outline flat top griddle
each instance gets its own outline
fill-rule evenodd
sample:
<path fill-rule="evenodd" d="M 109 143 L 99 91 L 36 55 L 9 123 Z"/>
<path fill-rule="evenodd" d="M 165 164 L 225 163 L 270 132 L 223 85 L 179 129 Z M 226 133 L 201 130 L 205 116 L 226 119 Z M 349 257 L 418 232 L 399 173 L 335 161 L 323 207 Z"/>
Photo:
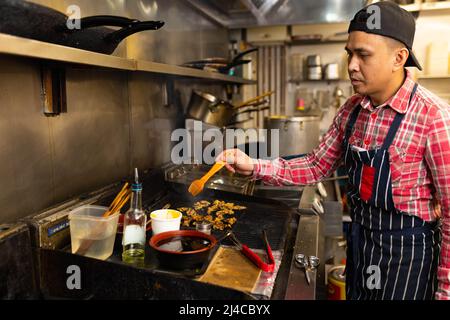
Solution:
<path fill-rule="evenodd" d="M 192 207 L 195 202 L 202 200 L 206 200 L 212 202 L 215 200 L 220 200 L 233 203 L 248 208 L 241 211 L 235 211 L 236 222 L 231 229 L 239 240 L 251 248 L 258 249 L 264 249 L 264 245 L 262 237 L 262 230 L 266 230 L 269 242 L 273 250 L 282 250 L 284 247 L 290 219 L 290 209 L 275 201 L 266 199 L 240 195 L 216 190 L 212 191 L 208 190 L 196 198 L 176 192 L 170 192 L 159 201 L 149 208 L 151 211 L 159 209 L 169 203 L 171 208 Z M 213 230 L 213 235 L 220 238 L 226 231 Z M 185 188 L 184 184 L 179 186 Z"/>
<path fill-rule="evenodd" d="M 187 206 L 191 207 L 196 202 L 202 200 L 213 201 L 217 199 L 248 207 L 242 211 L 236 211 L 237 220 L 232 229 L 238 239 L 253 249 L 264 249 L 262 238 L 262 229 L 266 230 L 272 250 L 282 250 L 283 262 L 290 261 L 289 252 L 289 247 L 292 243 L 291 224 L 295 216 L 293 210 L 279 201 L 217 190 L 207 189 L 195 199 L 188 193 L 186 184 L 166 182 L 161 171 L 153 170 L 142 176 L 143 188 L 143 206 L 147 213 L 162 208 L 169 202 L 172 208 Z M 152 279 L 158 283 L 166 283 L 171 288 L 175 288 L 179 284 L 169 285 L 174 282 L 187 278 L 195 278 L 205 272 L 218 246 L 211 251 L 211 255 L 206 263 L 189 270 L 171 270 L 160 266 L 156 252 L 147 244 L 153 233 L 148 230 L 145 260 L 145 267 L 130 267 L 121 261 L 122 246 L 121 242 L 122 236 L 118 234 L 115 242 L 113 255 L 106 261 L 99 261 L 80 256 L 70 254 L 71 250 L 70 246 L 59 252 L 54 253 L 63 255 L 73 263 L 72 259 L 86 262 L 86 268 L 98 262 L 103 275 L 109 269 L 104 285 L 99 285 L 98 278 L 91 284 L 94 296 L 104 297 L 114 294 L 123 295 L 122 289 L 115 292 L 115 288 L 109 287 L 105 284 L 111 282 L 108 277 L 114 276 L 116 282 L 122 279 L 127 279 L 127 284 L 134 279 L 136 283 L 132 283 L 125 296 L 139 295 L 144 293 L 136 291 L 135 285 L 146 279 Z M 191 297 L 198 295 L 209 297 L 214 296 L 209 291 L 226 296 L 225 288 L 216 287 L 193 280 L 184 282 L 184 295 Z M 125 180 L 117 185 L 117 190 L 113 190 L 94 204 L 108 206 L 120 190 Z M 56 269 L 55 261 L 51 260 L 46 262 L 49 268 Z M 219 238 L 226 231 L 213 231 L 213 235 Z M 53 285 L 59 281 L 53 281 L 55 276 L 51 273 L 53 277 L 47 281 Z M 136 279 L 132 275 L 130 281 L 129 274 L 136 269 Z M 46 252 L 48 260 L 52 258 L 52 251 Z M 64 272 L 57 276 L 64 278 L 68 275 Z M 96 292 L 104 286 L 107 292 Z M 167 287 L 155 292 L 167 290 L 171 292 Z M 250 295 L 254 298 L 265 298 L 255 295 Z M 227 289 L 230 293 L 237 294 L 237 292 Z M 127 207 L 123 207 L 122 213 L 126 211 Z M 153 290 L 150 284 L 147 290 Z M 223 244 L 231 244 L 231 242 L 223 242 Z M 62 257 L 58 256 L 57 262 Z M 277 279 L 281 277 L 279 272 Z"/>

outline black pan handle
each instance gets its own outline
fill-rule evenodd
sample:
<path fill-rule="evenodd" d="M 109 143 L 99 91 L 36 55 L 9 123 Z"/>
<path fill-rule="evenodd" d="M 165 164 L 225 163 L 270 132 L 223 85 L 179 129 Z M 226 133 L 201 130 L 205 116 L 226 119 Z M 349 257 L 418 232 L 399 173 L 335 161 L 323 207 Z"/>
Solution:
<path fill-rule="evenodd" d="M 251 60 L 238 60 L 240 61 L 235 61 L 231 63 L 230 63 L 225 67 L 219 68 L 219 71 L 223 73 L 223 72 L 227 72 L 232 68 L 241 65 L 247 64 L 251 62 Z"/>
<path fill-rule="evenodd" d="M 240 60 L 242 57 L 253 52 L 258 51 L 258 48 L 252 48 L 254 49 L 250 49 L 239 54 L 235 57 L 233 58 L 233 62 L 236 61 Z"/>
<path fill-rule="evenodd" d="M 120 42 L 126 38 L 127 37 L 138 32 L 149 30 L 157 30 L 163 27 L 165 23 L 162 21 L 145 21 L 141 22 L 138 22 L 134 23 L 129 27 L 120 29 L 120 30 L 113 32 L 106 37 L 105 40 L 107 41 L 116 42 Z"/>
<path fill-rule="evenodd" d="M 126 28 L 132 26 L 132 25 L 141 22 L 138 20 L 119 16 L 107 15 L 98 15 L 94 16 L 90 16 L 86 17 L 80 19 L 80 24 L 81 30 L 90 28 L 94 27 L 107 26 L 113 26 L 117 27 Z M 66 32 L 75 32 L 80 30 L 74 29 L 68 29 L 66 24 L 62 25 L 55 26 L 57 31 Z"/>
<path fill-rule="evenodd" d="M 82 29 L 101 26 L 109 26 L 124 27 L 128 27 L 141 21 L 137 20 L 119 16 L 107 15 L 98 15 L 96 16 L 91 16 L 80 19 Z"/>

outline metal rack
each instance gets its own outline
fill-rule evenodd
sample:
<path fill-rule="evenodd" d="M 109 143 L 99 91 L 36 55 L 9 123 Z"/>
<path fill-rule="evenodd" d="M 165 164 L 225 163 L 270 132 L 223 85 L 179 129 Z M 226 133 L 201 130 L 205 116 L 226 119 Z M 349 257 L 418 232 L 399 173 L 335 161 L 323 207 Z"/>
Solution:
<path fill-rule="evenodd" d="M 408 5 L 402 5 L 402 7 L 406 10 L 411 12 L 416 11 L 423 11 L 442 10 L 446 10 L 450 9 L 450 1 L 443 1 L 427 2 L 417 1 L 417 0 L 413 3 Z"/>

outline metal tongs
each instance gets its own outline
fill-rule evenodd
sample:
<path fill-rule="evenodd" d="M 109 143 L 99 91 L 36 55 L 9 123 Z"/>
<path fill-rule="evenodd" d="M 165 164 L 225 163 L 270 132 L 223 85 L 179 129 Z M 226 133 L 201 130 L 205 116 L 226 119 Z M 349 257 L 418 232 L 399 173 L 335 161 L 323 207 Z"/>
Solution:
<path fill-rule="evenodd" d="M 270 245 L 268 241 L 267 235 L 265 230 L 263 230 L 263 237 L 266 248 L 267 255 L 268 259 L 268 263 L 265 262 L 255 253 L 246 245 L 241 243 L 231 231 L 229 237 L 241 253 L 245 256 L 260 269 L 265 272 L 274 272 L 275 266 L 275 262 Z"/>

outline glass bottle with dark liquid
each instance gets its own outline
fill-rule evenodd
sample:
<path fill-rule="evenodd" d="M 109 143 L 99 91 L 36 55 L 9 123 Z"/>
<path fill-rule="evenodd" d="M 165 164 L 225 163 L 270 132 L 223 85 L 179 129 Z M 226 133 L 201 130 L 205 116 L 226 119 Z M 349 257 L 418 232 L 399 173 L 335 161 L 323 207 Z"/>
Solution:
<path fill-rule="evenodd" d="M 124 219 L 124 227 L 122 244 L 123 246 L 122 261 L 131 264 L 140 266 L 144 266 L 146 234 L 146 216 L 145 212 L 142 208 L 142 185 L 139 181 L 138 176 L 138 170 L 135 168 L 135 183 L 132 184 L 132 191 L 130 208 L 126 213 Z"/>

